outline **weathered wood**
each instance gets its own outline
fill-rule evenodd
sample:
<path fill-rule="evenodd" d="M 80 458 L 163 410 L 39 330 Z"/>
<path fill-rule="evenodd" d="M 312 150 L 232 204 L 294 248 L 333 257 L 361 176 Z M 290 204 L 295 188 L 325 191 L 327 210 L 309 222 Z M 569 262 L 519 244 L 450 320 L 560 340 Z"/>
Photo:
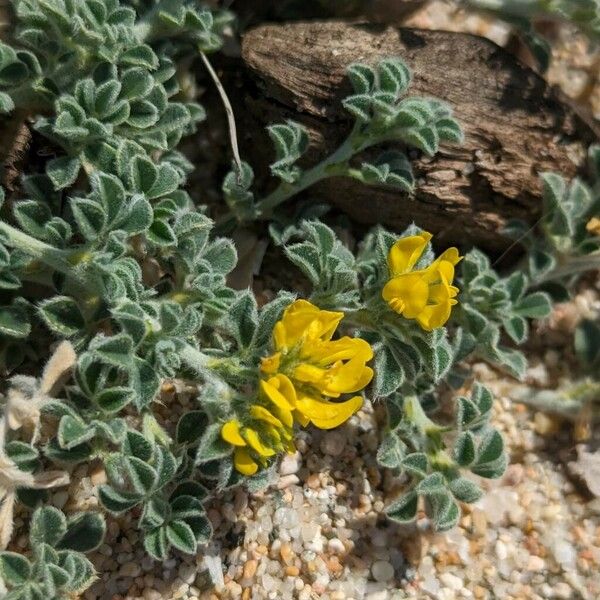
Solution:
<path fill-rule="evenodd" d="M 364 224 L 382 223 L 397 230 L 412 221 L 437 233 L 440 241 L 475 243 L 496 251 L 508 245 L 500 230 L 509 218 L 523 218 L 532 222 L 540 215 L 540 173 L 551 170 L 572 178 L 584 162 L 586 148 L 598 138 L 594 123 L 578 114 L 565 98 L 536 74 L 494 43 L 479 37 L 459 33 L 389 28 L 334 22 L 305 22 L 281 25 L 264 25 L 248 32 L 243 39 L 243 59 L 260 92 L 245 95 L 246 118 L 261 126 L 291 117 L 309 127 L 312 139 L 310 160 L 315 160 L 330 150 L 347 132 L 351 123 L 340 102 L 351 90 L 344 76 L 345 66 L 358 60 L 373 63 L 380 57 L 402 56 L 415 73 L 410 94 L 435 96 L 451 104 L 466 133 L 466 141 L 461 147 L 445 147 L 433 160 L 421 158 L 414 163 L 419 181 L 414 199 L 388 189 L 367 187 L 348 179 L 329 180 L 310 189 L 311 196 L 330 202 Z M 257 132 L 252 141 L 253 160 L 261 160 L 260 153 L 269 148 Z"/>

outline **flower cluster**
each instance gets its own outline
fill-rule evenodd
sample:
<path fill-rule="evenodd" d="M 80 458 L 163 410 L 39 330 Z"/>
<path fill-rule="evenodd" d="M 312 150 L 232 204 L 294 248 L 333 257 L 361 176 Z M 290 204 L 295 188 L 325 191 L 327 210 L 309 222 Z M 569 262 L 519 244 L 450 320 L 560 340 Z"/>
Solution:
<path fill-rule="evenodd" d="M 224 424 L 221 431 L 223 439 L 235 446 L 234 461 L 236 470 L 249 476 L 257 471 L 260 464 L 283 449 L 293 453 L 292 428 L 295 421 L 304 427 L 310 423 L 321 429 L 329 429 L 339 426 L 351 417 L 362 405 L 362 397 L 357 395 L 345 400 L 338 400 L 344 395 L 357 393 L 370 383 L 374 372 L 365 364 L 373 358 L 371 346 L 363 339 L 350 337 L 332 338 L 343 317 L 343 313 L 322 310 L 305 300 L 299 300 L 292 303 L 285 311 L 281 320 L 276 323 L 273 333 L 274 352 L 263 359 L 261 367 L 262 375 L 257 402 L 250 407 L 248 417 L 243 424 L 235 419 Z"/>
<path fill-rule="evenodd" d="M 393 310 L 408 319 L 415 319 L 424 330 L 429 331 L 442 327 L 449 319 L 452 307 L 457 301 L 458 288 L 452 285 L 455 272 L 455 266 L 461 259 L 456 247 L 449 248 L 426 268 L 414 269 L 432 237 L 430 233 L 424 231 L 418 234 L 400 239 L 392 247 L 388 256 L 388 262 L 391 278 L 383 288 L 382 295 Z"/>

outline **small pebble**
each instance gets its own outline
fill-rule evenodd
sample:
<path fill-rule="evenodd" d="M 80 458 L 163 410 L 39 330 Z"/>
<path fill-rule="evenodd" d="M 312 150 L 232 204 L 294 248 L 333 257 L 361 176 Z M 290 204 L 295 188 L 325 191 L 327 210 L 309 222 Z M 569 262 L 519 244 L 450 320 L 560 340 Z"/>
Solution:
<path fill-rule="evenodd" d="M 394 569 L 392 565 L 388 562 L 379 560 L 379 561 L 374 562 L 371 568 L 371 572 L 375 580 L 379 582 L 386 582 L 394 577 Z"/>

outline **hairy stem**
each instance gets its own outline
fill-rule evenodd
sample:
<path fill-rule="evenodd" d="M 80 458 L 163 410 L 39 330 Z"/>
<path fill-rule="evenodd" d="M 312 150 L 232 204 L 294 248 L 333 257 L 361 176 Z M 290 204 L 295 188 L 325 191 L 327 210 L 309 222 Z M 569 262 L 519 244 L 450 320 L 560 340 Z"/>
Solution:
<path fill-rule="evenodd" d="M 4 222 L 0 221 L 0 235 L 5 244 L 11 247 L 19 250 L 53 268 L 57 271 L 69 276 L 73 276 L 73 266 L 69 263 L 65 252 L 34 238 L 14 227 Z"/>
<path fill-rule="evenodd" d="M 581 274 L 588 271 L 600 269 L 600 252 L 596 252 L 589 255 L 569 258 L 566 262 L 556 267 L 546 274 L 531 282 L 532 287 L 546 282 Z"/>
<path fill-rule="evenodd" d="M 268 219 L 275 208 L 290 198 L 318 182 L 330 176 L 346 174 L 348 162 L 353 155 L 371 145 L 371 141 L 367 142 L 356 137 L 357 128 L 355 128 L 348 137 L 333 154 L 312 168 L 303 172 L 297 181 L 292 184 L 283 181 L 272 193 L 256 203 L 257 214 L 259 219 Z"/>
<path fill-rule="evenodd" d="M 216 359 L 187 344 L 179 353 L 180 358 L 185 364 L 199 375 L 206 381 L 211 383 L 215 388 L 219 396 L 225 401 L 229 401 L 233 395 L 233 391 L 230 387 L 212 368 Z"/>

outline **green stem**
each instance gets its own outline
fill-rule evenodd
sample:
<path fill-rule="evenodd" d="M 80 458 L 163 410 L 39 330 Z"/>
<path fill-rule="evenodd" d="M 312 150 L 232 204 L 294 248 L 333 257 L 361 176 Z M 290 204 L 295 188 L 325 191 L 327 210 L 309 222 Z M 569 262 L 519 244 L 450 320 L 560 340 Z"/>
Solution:
<path fill-rule="evenodd" d="M 407 396 L 404 400 L 404 411 L 407 418 L 414 426 L 428 436 L 432 434 L 439 434 L 440 429 L 425 413 L 418 398 L 415 396 Z"/>
<path fill-rule="evenodd" d="M 528 387 L 517 389 L 512 395 L 512 400 L 526 405 L 532 408 L 559 415 L 573 421 L 579 418 L 585 406 L 597 407 L 596 401 L 600 396 L 600 382 L 588 378 L 577 382 L 567 387 L 554 390 L 533 390 Z M 590 416 L 595 423 L 600 417 L 600 411 L 595 407 Z"/>
<path fill-rule="evenodd" d="M 64 274 L 71 277 L 73 276 L 73 267 L 68 260 L 65 252 L 34 238 L 4 222 L 0 221 L 0 235 L 4 243 L 9 246 L 17 249 L 38 260 Z"/>
<path fill-rule="evenodd" d="M 225 401 L 230 401 L 233 395 L 233 390 L 212 368 L 217 365 L 218 360 L 187 344 L 180 352 L 179 355 L 182 361 L 199 375 L 214 386 L 218 395 Z"/>
<path fill-rule="evenodd" d="M 348 162 L 355 154 L 380 141 L 376 138 L 364 136 L 359 133 L 360 128 L 357 124 L 339 148 L 327 158 L 312 168 L 303 172 L 297 181 L 292 184 L 282 182 L 272 193 L 256 203 L 257 219 L 268 219 L 275 208 L 290 198 L 318 182 L 326 178 L 337 175 L 348 175 Z"/>
<path fill-rule="evenodd" d="M 581 274 L 588 271 L 600 269 L 600 252 L 595 252 L 588 255 L 568 258 L 563 264 L 559 265 L 546 274 L 531 282 L 531 286 L 536 286 L 546 282 L 564 278 L 575 275 Z"/>

